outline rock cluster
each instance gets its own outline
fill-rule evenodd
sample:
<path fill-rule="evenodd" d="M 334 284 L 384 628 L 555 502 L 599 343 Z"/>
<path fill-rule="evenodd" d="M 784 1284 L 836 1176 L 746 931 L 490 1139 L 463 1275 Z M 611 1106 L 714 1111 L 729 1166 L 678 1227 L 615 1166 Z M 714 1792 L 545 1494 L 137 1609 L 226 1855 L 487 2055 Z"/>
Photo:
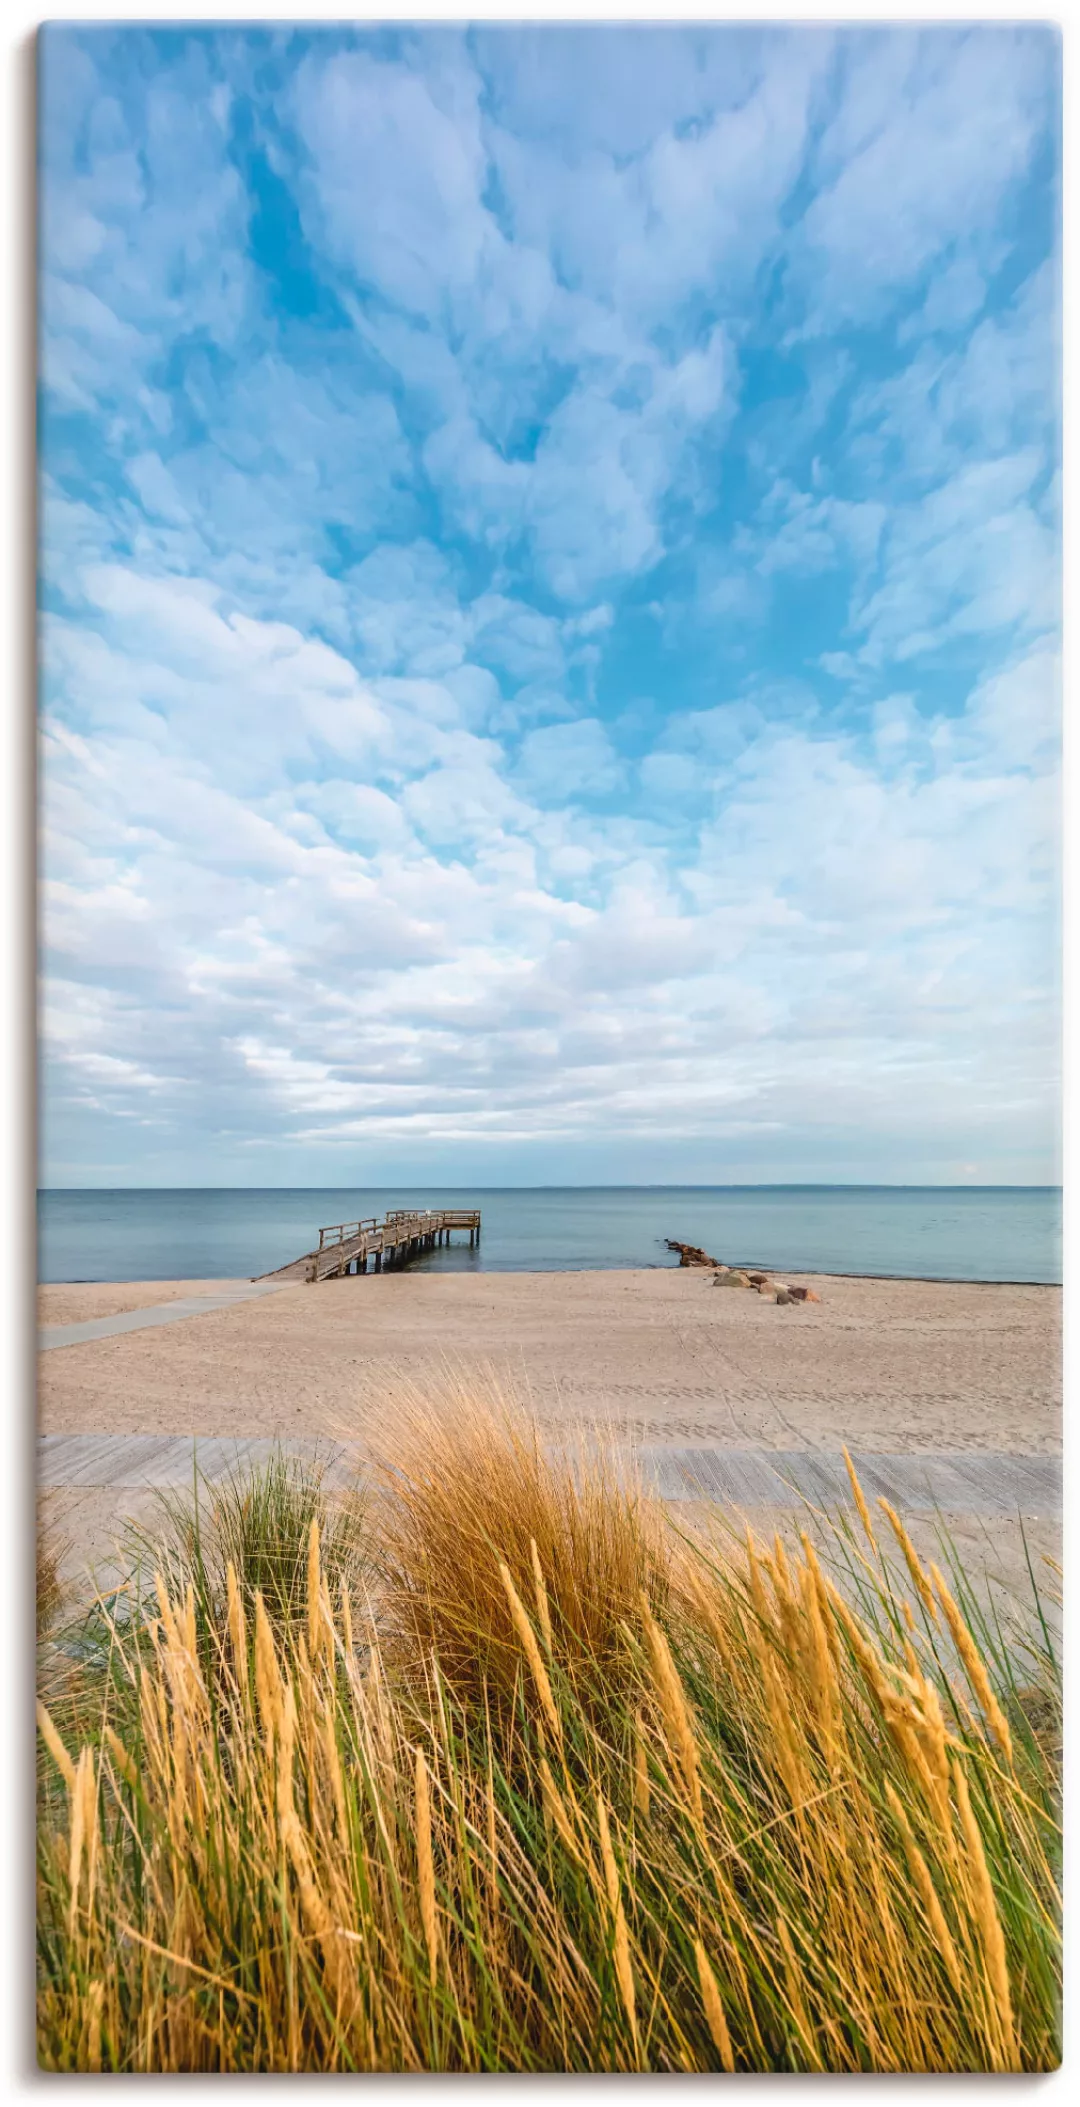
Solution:
<path fill-rule="evenodd" d="M 679 1252 L 679 1262 L 681 1267 L 695 1267 L 716 1268 L 720 1266 L 721 1262 L 707 1254 L 702 1248 L 666 1238 L 666 1248 Z"/>
<path fill-rule="evenodd" d="M 764 1272 L 749 1273 L 739 1268 L 730 1267 L 706 1253 L 701 1247 L 665 1238 L 666 1247 L 679 1253 L 680 1267 L 713 1268 L 713 1285 L 755 1289 L 760 1296 L 781 1305 L 793 1306 L 803 1303 L 820 1303 L 820 1298 L 814 1290 L 801 1286 L 790 1286 L 771 1279 Z"/>
<path fill-rule="evenodd" d="M 721 1264 L 717 1266 L 713 1278 L 713 1285 L 754 1288 L 760 1297 L 782 1306 L 797 1306 L 807 1302 L 820 1303 L 820 1298 L 814 1290 L 803 1287 L 790 1287 L 761 1273 L 748 1274 L 741 1269 L 731 1268 Z"/>

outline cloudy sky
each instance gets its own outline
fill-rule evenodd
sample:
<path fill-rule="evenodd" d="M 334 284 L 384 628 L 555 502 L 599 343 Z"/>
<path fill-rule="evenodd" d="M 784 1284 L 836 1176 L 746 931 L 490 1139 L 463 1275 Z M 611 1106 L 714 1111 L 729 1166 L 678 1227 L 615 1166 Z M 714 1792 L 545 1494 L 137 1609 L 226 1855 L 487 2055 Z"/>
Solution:
<path fill-rule="evenodd" d="M 58 1185 L 832 1180 L 1038 1182 L 1056 1177 L 1059 45 L 1047 29 L 149 29 L 49 28 L 42 45 L 42 854 L 44 1182 Z"/>

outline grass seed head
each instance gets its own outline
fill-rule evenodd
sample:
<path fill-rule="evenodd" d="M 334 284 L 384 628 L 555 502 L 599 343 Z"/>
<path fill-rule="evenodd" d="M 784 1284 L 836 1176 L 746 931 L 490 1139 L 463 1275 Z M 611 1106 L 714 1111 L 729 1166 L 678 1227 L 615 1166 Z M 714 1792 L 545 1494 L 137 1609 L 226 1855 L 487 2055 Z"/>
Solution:
<path fill-rule="evenodd" d="M 40 1733 L 70 1792 L 74 1793 L 77 1775 L 76 1767 L 66 1749 L 51 1717 L 43 1702 L 37 1699 L 37 1721 Z"/>
<path fill-rule="evenodd" d="M 908 1532 L 900 1516 L 890 1502 L 882 1496 L 877 1502 L 887 1519 L 900 1547 L 912 1581 L 928 1614 L 936 1623 L 938 1616 L 931 1584 L 922 1566 Z"/>
<path fill-rule="evenodd" d="M 723 2069 L 730 2074 L 735 2071 L 735 2060 L 731 2037 L 718 1985 L 702 1941 L 695 1939 L 695 1954 L 702 2001 L 711 2037 L 720 2057 Z"/>
<path fill-rule="evenodd" d="M 640 1602 L 656 1690 L 669 1739 L 678 1761 L 693 1819 L 700 1832 L 704 1830 L 704 1815 L 700 1782 L 698 1749 L 692 1720 L 682 1684 L 667 1639 L 654 1617 L 647 1597 L 642 1593 Z"/>
<path fill-rule="evenodd" d="M 968 1627 L 937 1565 L 932 1564 L 931 1573 L 952 1638 L 962 1662 L 971 1688 L 988 1724 L 991 1734 L 1007 1763 L 1012 1764 L 1013 1756 L 1011 1733 L 1005 1716 L 993 1690 L 985 1664 Z"/>
<path fill-rule="evenodd" d="M 426 1944 L 431 1979 L 434 1984 L 437 1971 L 438 1939 L 430 1798 L 427 1761 L 422 1748 L 418 1744 L 415 1754 L 415 1793 L 418 1888 L 421 1918 Z"/>
<path fill-rule="evenodd" d="M 558 1743 L 562 1742 L 562 1724 L 555 1702 L 549 1678 L 532 1625 L 506 1565 L 500 1561 L 499 1572 L 510 1608 L 513 1624 L 529 1663 L 544 1714 Z"/>
<path fill-rule="evenodd" d="M 599 1839 L 612 1927 L 613 1955 L 620 1994 L 632 2036 L 636 2060 L 641 2059 L 636 2008 L 636 1996 L 630 1952 L 629 1937 L 622 1897 L 620 1878 L 612 1844 L 607 1808 L 602 1794 L 598 1792 L 596 1798 Z"/>
<path fill-rule="evenodd" d="M 868 1505 L 851 1456 L 845 1444 L 842 1451 L 852 1492 L 862 1525 L 872 1551 L 876 1554 L 878 1548 Z"/>

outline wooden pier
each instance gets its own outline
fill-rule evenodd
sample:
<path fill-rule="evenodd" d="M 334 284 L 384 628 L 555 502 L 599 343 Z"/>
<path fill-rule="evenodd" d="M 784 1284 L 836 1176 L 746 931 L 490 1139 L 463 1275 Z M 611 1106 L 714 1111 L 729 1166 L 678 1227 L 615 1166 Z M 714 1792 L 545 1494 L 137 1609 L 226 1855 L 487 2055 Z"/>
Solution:
<path fill-rule="evenodd" d="M 376 1273 L 391 1265 L 402 1265 L 450 1241 L 452 1230 L 468 1230 L 470 1248 L 479 1243 L 481 1222 L 479 1209 L 442 1209 L 417 1211 L 399 1210 L 389 1212 L 383 1219 L 367 1218 L 320 1228 L 318 1248 L 263 1279 L 293 1277 L 313 1283 L 350 1274 L 367 1273 L 370 1260 Z"/>

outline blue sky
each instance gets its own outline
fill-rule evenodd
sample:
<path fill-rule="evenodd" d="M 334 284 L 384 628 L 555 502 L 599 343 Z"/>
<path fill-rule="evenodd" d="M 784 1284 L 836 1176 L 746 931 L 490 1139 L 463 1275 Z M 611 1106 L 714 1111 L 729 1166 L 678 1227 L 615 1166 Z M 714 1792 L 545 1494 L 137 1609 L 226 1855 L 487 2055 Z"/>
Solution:
<path fill-rule="evenodd" d="M 1047 28 L 158 28 L 56 26 L 42 33 L 42 1011 L 44 1179 L 48 1184 L 769 1181 L 1042 1182 L 1058 1175 L 1059 42 Z"/>

